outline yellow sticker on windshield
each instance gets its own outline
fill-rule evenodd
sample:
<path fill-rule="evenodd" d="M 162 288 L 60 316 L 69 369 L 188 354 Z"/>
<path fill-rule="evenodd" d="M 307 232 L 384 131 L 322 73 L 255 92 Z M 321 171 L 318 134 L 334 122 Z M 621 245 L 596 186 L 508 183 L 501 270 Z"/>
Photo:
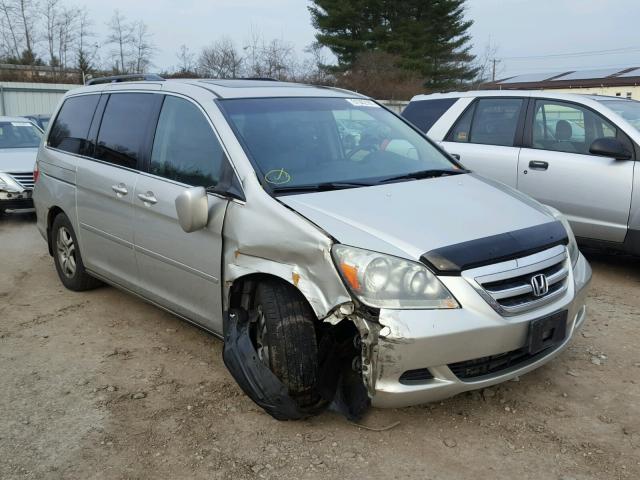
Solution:
<path fill-rule="evenodd" d="M 265 182 L 275 185 L 282 185 L 290 182 L 292 178 L 290 174 L 282 168 L 276 169 L 270 171 L 266 173 L 265 178 Z"/>

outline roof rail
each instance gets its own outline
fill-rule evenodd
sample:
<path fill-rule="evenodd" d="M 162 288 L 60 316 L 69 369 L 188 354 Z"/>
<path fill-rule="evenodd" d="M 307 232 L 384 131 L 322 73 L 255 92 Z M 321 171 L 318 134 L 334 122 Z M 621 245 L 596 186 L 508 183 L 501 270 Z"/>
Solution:
<path fill-rule="evenodd" d="M 280 82 L 277 79 L 269 77 L 240 77 L 242 78 L 238 78 L 238 80 L 244 80 L 261 81 L 265 81 Z"/>
<path fill-rule="evenodd" d="M 105 77 L 92 78 L 85 83 L 87 85 L 93 85 L 109 83 L 116 83 L 130 81 L 164 81 L 164 78 L 156 74 L 124 74 L 122 75 L 117 75 Z"/>

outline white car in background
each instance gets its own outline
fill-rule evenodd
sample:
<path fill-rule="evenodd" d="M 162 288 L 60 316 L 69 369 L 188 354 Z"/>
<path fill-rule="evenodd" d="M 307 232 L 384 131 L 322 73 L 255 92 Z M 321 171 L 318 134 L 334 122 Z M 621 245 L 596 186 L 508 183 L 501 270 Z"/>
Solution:
<path fill-rule="evenodd" d="M 1 116 L 0 121 L 0 214 L 7 210 L 33 208 L 32 193 L 34 182 L 33 174 L 36 158 L 42 135 L 42 131 L 30 121 L 24 118 Z"/>
<path fill-rule="evenodd" d="M 559 210 L 567 216 L 578 240 L 584 245 L 609 248 L 640 255 L 640 102 L 614 97 L 532 91 L 475 91 L 415 96 L 402 114 L 468 168 L 486 177 L 497 180 Z"/>

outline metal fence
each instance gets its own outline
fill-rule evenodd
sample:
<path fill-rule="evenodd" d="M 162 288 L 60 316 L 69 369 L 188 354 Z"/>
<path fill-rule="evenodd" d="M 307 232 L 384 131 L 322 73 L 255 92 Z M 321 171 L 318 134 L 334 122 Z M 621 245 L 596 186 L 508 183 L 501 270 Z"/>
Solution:
<path fill-rule="evenodd" d="M 0 115 L 11 116 L 19 116 L 33 114 L 51 114 L 64 93 L 73 88 L 79 87 L 81 85 L 70 84 L 33 83 L 24 82 L 0 82 Z"/>
<path fill-rule="evenodd" d="M 409 103 L 408 101 L 392 100 L 378 100 L 379 102 L 395 112 L 396 113 L 400 114 L 408 104 Z"/>

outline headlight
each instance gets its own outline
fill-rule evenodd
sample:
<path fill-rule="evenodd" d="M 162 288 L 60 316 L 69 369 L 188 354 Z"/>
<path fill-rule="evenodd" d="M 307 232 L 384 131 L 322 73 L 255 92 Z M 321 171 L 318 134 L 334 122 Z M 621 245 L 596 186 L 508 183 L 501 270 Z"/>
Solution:
<path fill-rule="evenodd" d="M 406 309 L 442 309 L 459 308 L 458 303 L 437 277 L 424 266 L 418 263 L 392 256 L 358 248 L 341 245 L 333 245 L 332 254 L 335 263 L 345 283 L 359 300 L 366 305 L 377 308 Z"/>
<path fill-rule="evenodd" d="M 552 207 L 546 206 L 549 211 L 556 219 L 562 223 L 567 233 L 569 241 L 567 247 L 571 261 L 572 266 L 575 266 L 579 256 L 579 251 L 577 243 L 573 232 L 570 224 L 564 214 Z"/>
<path fill-rule="evenodd" d="M 13 181 L 11 177 L 5 174 L 0 173 L 0 189 L 10 192 L 19 192 L 22 190 L 18 184 L 14 181 Z"/>

